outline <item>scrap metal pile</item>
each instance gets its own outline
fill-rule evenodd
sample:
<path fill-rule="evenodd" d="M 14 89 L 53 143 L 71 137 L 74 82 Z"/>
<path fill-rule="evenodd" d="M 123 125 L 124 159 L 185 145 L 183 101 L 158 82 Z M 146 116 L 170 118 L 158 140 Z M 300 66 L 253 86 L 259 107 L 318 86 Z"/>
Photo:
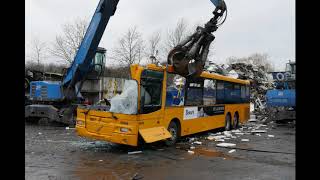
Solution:
<path fill-rule="evenodd" d="M 274 85 L 272 81 L 272 77 L 268 74 L 264 66 L 258 66 L 253 64 L 245 63 L 233 63 L 228 65 L 226 64 L 219 65 L 215 63 L 210 62 L 208 66 L 206 67 L 206 71 L 223 75 L 239 79 L 248 80 L 250 81 L 251 90 L 251 94 L 250 101 L 254 106 L 252 109 L 254 114 L 257 114 L 257 118 L 260 120 L 266 118 L 267 114 L 265 107 L 265 100 L 266 100 L 265 96 L 267 89 L 273 89 Z"/>

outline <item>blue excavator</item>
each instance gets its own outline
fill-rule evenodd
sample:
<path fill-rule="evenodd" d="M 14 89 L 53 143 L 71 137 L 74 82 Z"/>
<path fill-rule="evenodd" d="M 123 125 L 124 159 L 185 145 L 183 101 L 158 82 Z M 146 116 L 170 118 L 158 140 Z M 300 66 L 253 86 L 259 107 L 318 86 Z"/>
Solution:
<path fill-rule="evenodd" d="M 30 82 L 30 105 L 25 106 L 25 116 L 26 120 L 38 121 L 43 120 L 47 122 L 57 122 L 73 126 L 75 125 L 75 114 L 77 105 L 84 101 L 80 92 L 84 81 L 92 76 L 98 79 L 104 68 L 105 58 L 104 54 L 106 50 L 102 48 L 98 48 L 99 43 L 110 18 L 116 11 L 119 0 L 100 0 L 96 9 L 72 64 L 67 70 L 63 77 L 63 81 L 36 81 Z M 221 24 L 225 21 L 227 12 L 226 3 L 222 0 L 210 0 L 216 7 L 213 13 L 213 17 L 206 23 L 204 27 L 197 27 L 196 31 L 171 50 L 168 55 L 168 65 L 173 66 L 175 73 L 185 77 L 191 77 L 198 76 L 202 71 L 208 56 L 210 45 L 215 38 L 212 33 L 216 31 Z"/>

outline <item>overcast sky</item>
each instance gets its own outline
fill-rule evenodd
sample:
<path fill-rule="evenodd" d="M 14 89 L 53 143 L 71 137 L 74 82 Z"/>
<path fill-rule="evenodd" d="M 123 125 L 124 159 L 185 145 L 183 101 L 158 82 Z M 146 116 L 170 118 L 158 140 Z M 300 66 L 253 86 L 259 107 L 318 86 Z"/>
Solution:
<path fill-rule="evenodd" d="M 295 0 L 225 0 L 228 8 L 228 16 L 225 23 L 214 33 L 216 37 L 214 44 L 214 53 L 213 60 L 219 63 L 223 63 L 226 58 L 232 56 L 241 57 L 248 56 L 253 53 L 267 53 L 270 59 L 277 69 L 283 68 L 288 59 L 295 60 Z M 111 49 L 121 35 L 130 27 L 136 25 L 138 29 L 146 37 L 158 30 L 162 30 L 163 37 L 168 28 L 174 27 L 179 18 L 185 18 L 189 24 L 194 24 L 199 22 L 203 24 L 211 18 L 214 7 L 210 0 L 120 0 L 115 14 L 110 20 L 101 41 L 100 46 Z M 25 31 L 26 53 L 29 53 L 29 43 L 32 38 L 36 37 L 45 42 L 52 42 L 57 34 L 61 32 L 61 25 L 65 23 L 70 22 L 77 18 L 87 18 L 90 20 L 95 10 L 99 0 L 26 0 Z M 46 62 L 54 61 L 51 57 Z"/>

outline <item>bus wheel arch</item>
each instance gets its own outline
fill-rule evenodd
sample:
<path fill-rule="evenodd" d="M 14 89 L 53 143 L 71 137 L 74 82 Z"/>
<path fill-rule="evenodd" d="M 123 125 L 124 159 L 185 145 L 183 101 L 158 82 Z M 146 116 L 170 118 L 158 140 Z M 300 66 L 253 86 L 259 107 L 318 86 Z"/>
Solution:
<path fill-rule="evenodd" d="M 168 130 L 172 136 L 172 137 L 166 140 L 165 139 L 165 143 L 167 146 L 171 146 L 175 144 L 179 139 L 181 135 L 181 124 L 179 120 L 180 119 L 175 118 L 171 120 L 169 124 L 167 130 L 168 128 Z"/>
<path fill-rule="evenodd" d="M 234 114 L 233 121 L 233 128 L 235 129 L 239 127 L 240 119 L 239 118 L 239 114 L 237 110 Z"/>
<path fill-rule="evenodd" d="M 231 130 L 231 126 L 232 126 L 231 122 L 232 122 L 231 114 L 232 113 L 228 112 L 225 117 L 225 130 L 227 131 Z"/>

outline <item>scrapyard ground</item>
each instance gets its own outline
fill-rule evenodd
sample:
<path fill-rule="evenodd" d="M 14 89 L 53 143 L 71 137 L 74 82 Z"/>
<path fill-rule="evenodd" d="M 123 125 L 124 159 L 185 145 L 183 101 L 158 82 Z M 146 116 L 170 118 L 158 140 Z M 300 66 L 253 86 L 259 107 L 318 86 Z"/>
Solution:
<path fill-rule="evenodd" d="M 225 142 L 237 144 L 230 149 L 216 146 L 221 142 L 206 139 L 209 135 L 219 132 L 223 134 L 223 130 L 218 130 L 202 133 L 184 138 L 176 145 L 172 147 L 166 147 L 160 143 L 151 144 L 139 149 L 104 142 L 85 139 L 77 136 L 74 129 L 67 129 L 64 127 L 54 127 L 26 124 L 25 129 L 25 175 L 26 179 L 202 179 L 200 180 L 224 179 L 295 179 L 295 128 L 288 124 L 278 125 L 270 122 L 267 126 L 258 128 L 261 130 L 267 130 L 267 133 L 260 133 L 261 136 L 253 134 L 236 135 L 232 133 L 237 138 L 231 138 L 224 141 Z M 142 150 L 142 153 L 134 154 L 127 154 L 129 152 Z M 200 145 L 192 144 L 190 140 L 194 142 L 199 141 L 203 143 Z M 190 146 L 194 146 L 193 153 L 189 153 Z M 241 139 L 249 139 L 248 143 L 241 141 Z M 228 153 L 232 149 L 237 150 L 232 153 Z M 267 135 L 275 135 L 271 138 Z"/>

